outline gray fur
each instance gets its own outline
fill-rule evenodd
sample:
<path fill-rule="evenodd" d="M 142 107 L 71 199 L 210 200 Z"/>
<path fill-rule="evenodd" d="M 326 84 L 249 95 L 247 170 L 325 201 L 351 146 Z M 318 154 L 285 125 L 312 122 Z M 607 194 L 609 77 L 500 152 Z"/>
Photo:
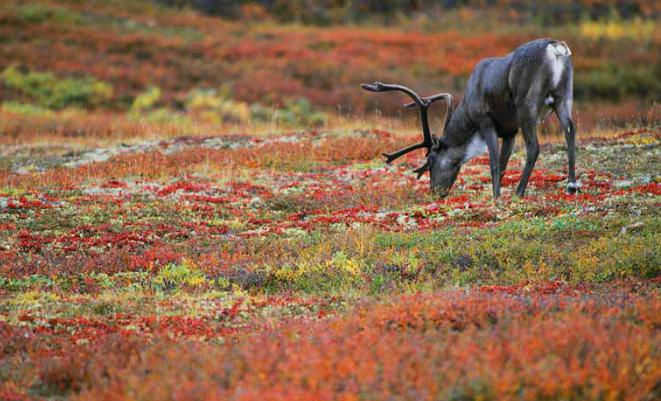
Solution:
<path fill-rule="evenodd" d="M 398 90 L 406 91 L 420 108 L 425 138 L 424 142 L 388 155 L 388 162 L 414 149 L 425 147 L 429 142 L 428 135 L 427 109 L 431 102 L 443 98 L 449 102 L 443 136 L 439 138 L 432 137 L 433 146 L 428 149 L 428 161 L 420 170 L 429 169 L 431 176 L 431 189 L 442 195 L 447 194 L 455 181 L 463 164 L 475 156 L 476 144 L 480 138 L 485 143 L 489 153 L 494 197 L 500 196 L 500 182 L 510 156 L 515 135 L 521 130 L 526 146 L 526 162 L 517 191 L 518 196 L 524 196 L 529 178 L 539 153 L 536 126 L 549 112 L 555 111 L 565 134 L 568 150 L 569 166 L 568 191 L 575 192 L 578 188 L 575 177 L 575 129 L 571 116 L 573 92 L 573 69 L 569 47 L 563 42 L 551 39 L 539 39 L 524 44 L 506 56 L 486 59 L 479 62 L 469 78 L 464 96 L 457 108 L 452 111 L 450 95 L 421 98 L 407 87 L 377 83 L 373 85 L 363 85 L 364 89 L 373 91 Z M 503 143 L 499 153 L 499 137 Z"/>

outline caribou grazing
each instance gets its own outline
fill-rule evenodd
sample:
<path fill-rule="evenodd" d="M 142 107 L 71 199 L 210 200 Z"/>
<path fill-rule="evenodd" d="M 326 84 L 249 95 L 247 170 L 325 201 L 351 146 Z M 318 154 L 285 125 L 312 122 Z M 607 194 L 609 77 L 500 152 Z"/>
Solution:
<path fill-rule="evenodd" d="M 431 190 L 443 196 L 447 195 L 458 175 L 462 165 L 477 155 L 488 151 L 494 198 L 500 196 L 500 183 L 509 160 L 517 132 L 521 129 L 526 149 L 526 161 L 516 192 L 519 196 L 523 197 L 540 149 L 537 136 L 537 124 L 554 110 L 564 133 L 568 156 L 568 193 L 575 193 L 578 189 L 575 174 L 575 126 L 571 118 L 573 91 L 573 69 L 570 50 L 565 42 L 551 39 L 538 39 L 522 45 L 506 56 L 486 59 L 479 62 L 468 79 L 464 96 L 457 108 L 453 110 L 451 93 L 441 93 L 428 97 L 421 97 L 405 86 L 379 83 L 360 85 L 363 89 L 374 92 L 401 91 L 410 96 L 414 101 L 404 106 L 408 108 L 419 107 L 424 141 L 385 155 L 387 164 L 413 150 L 425 148 L 427 160 L 423 166 L 414 170 L 420 176 L 426 171 L 430 171 Z M 431 104 L 438 100 L 445 100 L 447 107 L 443 135 L 439 137 L 432 135 L 429 127 L 428 110 Z M 503 138 L 500 147 L 498 138 Z"/>

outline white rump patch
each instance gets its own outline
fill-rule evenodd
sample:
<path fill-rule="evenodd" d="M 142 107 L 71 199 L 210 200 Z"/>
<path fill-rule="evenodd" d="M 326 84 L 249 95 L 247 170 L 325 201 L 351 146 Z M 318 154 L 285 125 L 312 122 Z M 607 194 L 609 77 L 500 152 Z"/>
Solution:
<path fill-rule="evenodd" d="M 562 76 L 564 70 L 565 64 L 563 57 L 567 57 L 572 54 L 569 48 L 565 42 L 553 42 L 548 45 L 546 49 L 547 57 L 550 63 L 552 76 L 552 83 L 554 87 L 558 85 Z"/>
<path fill-rule="evenodd" d="M 561 56 L 570 56 L 573 54 L 572 53 L 565 41 L 561 41 L 559 42 L 554 42 L 549 45 L 553 47 L 556 54 L 556 55 Z"/>
<path fill-rule="evenodd" d="M 486 143 L 482 138 L 479 133 L 475 133 L 471 139 L 466 148 L 464 156 L 461 162 L 465 163 L 477 156 L 487 152 L 487 147 Z"/>

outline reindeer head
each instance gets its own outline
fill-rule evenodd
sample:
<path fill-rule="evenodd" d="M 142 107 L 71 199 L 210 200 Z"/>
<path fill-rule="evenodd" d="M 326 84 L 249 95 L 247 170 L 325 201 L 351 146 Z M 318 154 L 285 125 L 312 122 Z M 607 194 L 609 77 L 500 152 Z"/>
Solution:
<path fill-rule="evenodd" d="M 427 149 L 426 155 L 427 159 L 423 165 L 413 171 L 418 174 L 419 179 L 425 171 L 430 171 L 430 184 L 432 192 L 444 197 L 448 194 L 459 173 L 462 164 L 456 161 L 461 159 L 452 154 L 454 150 L 442 138 L 433 136 L 430 131 L 428 119 L 428 109 L 433 102 L 442 99 L 446 100 L 447 110 L 444 127 L 447 127 L 452 117 L 452 95 L 448 93 L 440 93 L 426 98 L 422 98 L 409 88 L 401 85 L 387 84 L 376 82 L 372 84 L 361 84 L 362 89 L 373 92 L 398 91 L 404 92 L 412 98 L 413 102 L 403 105 L 407 108 L 419 108 L 423 134 L 423 141 L 391 153 L 384 153 L 388 164 L 400 157 L 412 151 L 423 148 Z"/>
<path fill-rule="evenodd" d="M 434 146 L 427 157 L 427 162 L 422 166 L 427 168 L 430 172 L 430 185 L 432 192 L 442 197 L 447 196 L 458 176 L 462 165 L 460 161 L 462 158 L 462 154 L 455 154 L 457 149 L 446 144 L 441 137 L 436 142 Z M 419 172 L 418 179 L 421 173 Z"/>

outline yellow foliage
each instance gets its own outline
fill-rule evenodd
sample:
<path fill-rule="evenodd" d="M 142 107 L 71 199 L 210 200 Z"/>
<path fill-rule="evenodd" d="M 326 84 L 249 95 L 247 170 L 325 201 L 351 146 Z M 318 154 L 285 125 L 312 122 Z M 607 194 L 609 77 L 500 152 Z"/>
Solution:
<path fill-rule="evenodd" d="M 605 38 L 610 40 L 623 39 L 651 39 L 654 33 L 654 21 L 635 19 L 628 21 L 609 20 L 607 21 L 583 21 L 580 25 L 580 35 L 593 39 Z"/>
<path fill-rule="evenodd" d="M 57 301 L 60 299 L 58 295 L 53 293 L 40 291 L 28 291 L 21 293 L 17 294 L 10 302 L 16 305 L 26 305 L 37 304 L 43 302 L 52 302 Z"/>

